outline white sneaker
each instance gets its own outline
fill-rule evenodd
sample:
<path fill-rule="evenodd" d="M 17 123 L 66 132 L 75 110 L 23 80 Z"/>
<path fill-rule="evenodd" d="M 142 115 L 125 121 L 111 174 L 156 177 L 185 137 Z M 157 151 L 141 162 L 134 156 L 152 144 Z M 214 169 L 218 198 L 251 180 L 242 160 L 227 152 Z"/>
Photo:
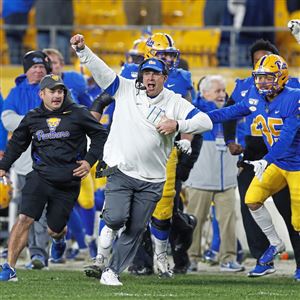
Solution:
<path fill-rule="evenodd" d="M 111 286 L 121 286 L 123 285 L 122 282 L 120 282 L 118 274 L 117 274 L 113 271 L 110 269 L 108 268 L 103 271 L 100 281 L 101 284 Z"/>
<path fill-rule="evenodd" d="M 225 272 L 238 272 L 246 270 L 244 269 L 246 268 L 242 265 L 234 261 L 229 261 L 231 262 L 223 263 L 220 265 L 220 271 Z"/>
<path fill-rule="evenodd" d="M 169 262 L 168 261 L 167 252 L 164 252 L 156 256 L 156 260 L 158 272 L 159 272 L 159 277 L 164 277 L 169 278 L 173 277 L 173 272 L 170 268 Z"/>

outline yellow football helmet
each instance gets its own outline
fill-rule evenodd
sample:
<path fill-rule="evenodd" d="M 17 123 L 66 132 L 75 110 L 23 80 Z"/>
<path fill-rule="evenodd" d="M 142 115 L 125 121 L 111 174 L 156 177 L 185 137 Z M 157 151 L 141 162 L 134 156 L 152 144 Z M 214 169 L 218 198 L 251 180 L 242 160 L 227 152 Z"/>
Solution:
<path fill-rule="evenodd" d="M 283 89 L 288 79 L 288 66 L 285 60 L 281 56 L 273 54 L 269 54 L 271 55 L 266 55 L 260 58 L 256 64 L 253 73 L 252 73 L 254 78 L 255 84 L 260 94 L 267 95 L 272 95 L 276 94 Z"/>
<path fill-rule="evenodd" d="M 133 46 L 126 54 L 126 59 L 128 63 L 132 63 L 139 64 L 144 60 L 145 49 L 146 43 L 146 39 L 138 39 L 133 42 Z"/>
<path fill-rule="evenodd" d="M 147 40 L 145 50 L 145 59 L 150 58 L 156 57 L 161 59 L 165 61 L 170 69 L 171 66 L 172 67 L 177 67 L 179 62 L 179 51 L 175 46 L 174 42 L 172 38 L 169 34 L 163 33 L 155 33 Z"/>
<path fill-rule="evenodd" d="M 4 177 L 0 177 L 0 209 L 4 209 L 7 208 L 11 199 L 12 192 L 12 188 L 11 185 L 5 176 Z"/>

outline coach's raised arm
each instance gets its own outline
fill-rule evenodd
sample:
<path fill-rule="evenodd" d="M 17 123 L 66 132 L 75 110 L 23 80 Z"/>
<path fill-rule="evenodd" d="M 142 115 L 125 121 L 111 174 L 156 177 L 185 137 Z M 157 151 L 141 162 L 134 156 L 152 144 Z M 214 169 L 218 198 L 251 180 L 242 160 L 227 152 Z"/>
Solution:
<path fill-rule="evenodd" d="M 109 95 L 114 96 L 116 100 L 121 99 L 127 101 L 136 101 L 140 98 L 143 103 L 146 95 L 147 99 L 146 102 L 151 109 L 154 109 L 147 118 L 149 122 L 152 122 L 158 132 L 165 135 L 170 134 L 175 134 L 176 132 L 198 134 L 212 129 L 212 123 L 209 117 L 194 107 L 179 95 L 168 90 L 164 89 L 164 83 L 168 77 L 168 68 L 163 61 L 154 58 L 146 60 L 140 64 L 139 73 L 136 80 L 129 80 L 121 77 L 87 47 L 83 35 L 76 34 L 69 40 L 72 46 L 79 58 L 81 63 L 85 65 L 91 72 L 93 77 L 99 86 L 106 91 Z M 165 108 L 166 104 L 168 107 L 172 101 L 177 102 L 173 105 L 176 109 L 172 111 L 172 115 L 164 109 L 158 109 L 158 107 Z M 154 124 L 151 120 L 155 120 Z"/>

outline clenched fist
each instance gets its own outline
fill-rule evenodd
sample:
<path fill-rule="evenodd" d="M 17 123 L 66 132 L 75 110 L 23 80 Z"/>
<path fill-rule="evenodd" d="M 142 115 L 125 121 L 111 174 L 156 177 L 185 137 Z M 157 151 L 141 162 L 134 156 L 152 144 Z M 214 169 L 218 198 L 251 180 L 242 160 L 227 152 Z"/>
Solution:
<path fill-rule="evenodd" d="M 85 46 L 84 36 L 80 34 L 77 34 L 73 36 L 70 40 L 71 46 L 77 51 L 83 50 Z"/>

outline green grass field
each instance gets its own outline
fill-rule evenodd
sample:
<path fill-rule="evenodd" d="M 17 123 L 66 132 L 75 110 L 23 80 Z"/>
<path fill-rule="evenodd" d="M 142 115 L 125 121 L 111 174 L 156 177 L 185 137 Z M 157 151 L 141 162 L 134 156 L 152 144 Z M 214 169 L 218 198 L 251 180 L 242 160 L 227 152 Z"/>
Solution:
<path fill-rule="evenodd" d="M 300 299 L 300 284 L 293 281 L 291 277 L 283 276 L 268 276 L 261 278 L 248 278 L 243 274 L 236 275 L 230 274 L 197 274 L 181 275 L 171 279 L 159 279 L 156 275 L 144 277 L 134 277 L 128 274 L 122 274 L 121 279 L 124 285 L 123 287 L 109 287 L 100 285 L 98 280 L 85 277 L 83 273 L 78 271 L 33 271 L 17 270 L 19 282 L 5 282 L 0 283 L 0 299 L 23 299 L 40 299 L 44 300 L 51 299 L 94 299 L 207 299 L 228 299 L 233 300 L 237 299 L 241 300 L 252 299 L 258 300 L 263 299 L 274 300 L 272 299 L 293 300 Z"/>

